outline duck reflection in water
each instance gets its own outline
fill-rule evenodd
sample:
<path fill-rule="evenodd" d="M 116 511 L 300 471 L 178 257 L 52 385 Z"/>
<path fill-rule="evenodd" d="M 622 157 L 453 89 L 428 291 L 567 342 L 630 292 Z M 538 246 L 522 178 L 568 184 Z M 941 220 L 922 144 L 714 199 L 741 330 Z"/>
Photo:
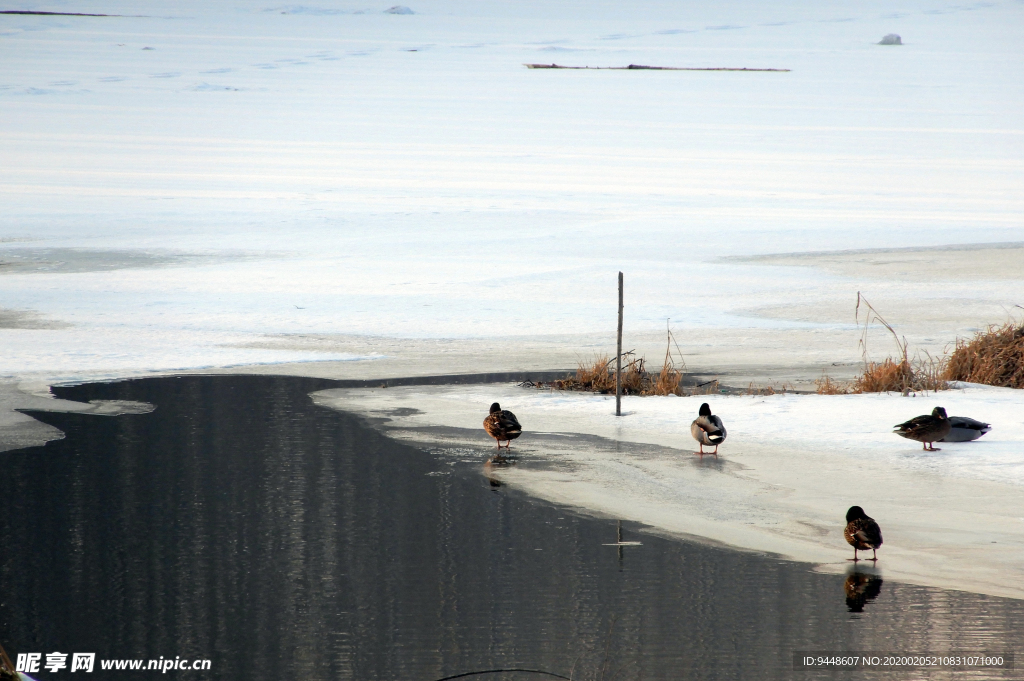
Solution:
<path fill-rule="evenodd" d="M 484 462 L 483 472 L 489 483 L 492 488 L 499 488 L 503 484 L 499 478 L 495 475 L 498 470 L 511 466 L 515 464 L 515 459 L 508 457 L 504 457 L 497 455 Z"/>
<path fill-rule="evenodd" d="M 486 461 L 487 465 L 493 468 L 500 468 L 515 465 L 517 458 L 513 455 L 496 453 Z"/>
<path fill-rule="evenodd" d="M 844 589 L 846 597 L 846 602 L 849 612 L 856 613 L 863 612 L 865 605 L 879 597 L 883 581 L 876 573 L 855 569 L 848 574 L 844 584 Z"/>

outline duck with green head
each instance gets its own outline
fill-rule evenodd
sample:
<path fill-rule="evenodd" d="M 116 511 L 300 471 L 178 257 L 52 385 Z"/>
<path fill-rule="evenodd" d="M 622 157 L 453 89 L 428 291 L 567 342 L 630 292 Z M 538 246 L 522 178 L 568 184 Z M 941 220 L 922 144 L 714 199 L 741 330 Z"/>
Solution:
<path fill-rule="evenodd" d="M 706 402 L 700 406 L 698 417 L 691 423 L 691 434 L 700 446 L 700 456 L 704 455 L 703 446 L 715 446 L 713 454 L 717 457 L 717 448 L 726 438 L 726 430 L 722 421 L 718 416 L 712 414 L 710 407 Z"/>

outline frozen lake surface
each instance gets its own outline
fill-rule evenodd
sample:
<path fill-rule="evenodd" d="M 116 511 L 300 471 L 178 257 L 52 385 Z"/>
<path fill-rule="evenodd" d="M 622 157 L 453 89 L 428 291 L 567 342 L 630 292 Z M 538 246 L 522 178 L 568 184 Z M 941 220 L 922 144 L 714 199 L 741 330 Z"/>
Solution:
<path fill-rule="evenodd" d="M 146 372 L 258 363 L 376 359 L 367 339 L 560 337 L 543 368 L 561 368 L 576 351 L 608 343 L 614 329 L 615 272 L 627 275 L 627 336 L 641 344 L 670 318 L 675 329 L 706 335 L 730 356 L 693 358 L 716 368 L 748 359 L 751 333 L 757 335 L 758 361 L 790 364 L 778 334 L 795 333 L 810 347 L 826 335 L 832 358 L 809 353 L 817 364 L 857 357 L 851 329 L 854 295 L 861 289 L 919 346 L 935 350 L 961 332 L 1001 319 L 1024 299 L 1024 250 L 1014 249 L 1008 266 L 985 258 L 966 283 L 960 269 L 923 283 L 896 267 L 847 271 L 720 259 L 769 253 L 1023 241 L 1024 99 L 1017 72 L 1024 5 L 1007 1 L 962 5 L 915 0 L 895 11 L 888 2 L 858 4 L 641 2 L 624 5 L 426 1 L 407 14 L 385 14 L 386 5 L 167 2 L 135 3 L 80 0 L 42 9 L 132 15 L 116 17 L 0 15 L 4 70 L 0 80 L 0 193 L 5 207 L 0 235 L 1 375 L 44 378 L 113 377 Z M 788 68 L 788 73 L 528 70 L 528 61 L 576 65 Z M 538 356 L 511 351 L 481 367 L 456 355 L 442 373 L 520 367 Z M 295 334 L 329 335 L 354 347 L 292 343 Z M 806 313 L 808 309 L 841 310 L 841 322 Z M 903 46 L 876 45 L 889 32 L 902 35 Z"/>

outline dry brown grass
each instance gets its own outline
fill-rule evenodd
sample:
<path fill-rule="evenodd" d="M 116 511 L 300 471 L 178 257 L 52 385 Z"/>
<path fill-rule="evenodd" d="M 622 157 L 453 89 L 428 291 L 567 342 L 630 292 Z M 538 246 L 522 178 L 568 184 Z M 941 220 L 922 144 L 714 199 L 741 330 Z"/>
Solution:
<path fill-rule="evenodd" d="M 992 326 L 968 340 L 957 339 L 954 350 L 946 363 L 944 379 L 1020 389 L 1024 388 L 1024 324 L 1011 321 L 999 326 Z"/>
<path fill-rule="evenodd" d="M 664 364 L 658 373 L 647 372 L 645 358 L 630 358 L 623 364 L 622 383 L 622 395 L 652 396 L 659 395 L 706 395 L 719 393 L 720 389 L 719 381 L 714 380 L 689 389 L 683 386 L 684 372 L 671 363 Z M 615 394 L 615 375 L 613 361 L 606 356 L 599 356 L 579 363 L 576 373 L 563 379 L 544 384 L 538 384 L 538 387 L 548 387 L 561 390 L 586 391 L 607 394 Z"/>
<path fill-rule="evenodd" d="M 860 341 L 864 363 L 862 373 L 849 383 L 836 382 L 826 375 L 816 381 L 817 394 L 854 394 L 880 392 L 899 392 L 905 394 L 916 392 L 946 390 L 950 388 L 945 377 L 945 359 L 936 360 L 926 353 L 923 358 L 920 354 L 912 360 L 908 357 L 908 343 L 905 337 L 899 337 L 892 326 L 878 313 L 858 291 L 856 311 L 857 321 L 860 325 L 860 309 L 862 304 L 866 309 L 863 329 Z M 880 363 L 869 361 L 867 354 L 867 341 L 871 322 L 878 322 L 892 335 L 899 351 L 898 358 L 889 357 Z"/>
<path fill-rule="evenodd" d="M 914 380 L 913 371 L 908 361 L 903 359 L 896 361 L 889 357 L 881 363 L 867 362 L 860 376 L 856 377 L 852 383 L 851 392 L 855 393 L 876 392 L 902 392 L 909 389 Z"/>
<path fill-rule="evenodd" d="M 794 390 L 793 386 L 784 383 L 780 384 L 772 383 L 762 386 L 758 386 L 750 382 L 744 394 L 754 396 L 769 396 L 779 394 L 784 394 L 789 390 Z"/>
<path fill-rule="evenodd" d="M 658 395 L 667 395 L 671 394 L 678 395 L 682 394 L 681 386 L 683 378 L 683 372 L 672 366 L 665 364 L 662 368 L 655 381 L 653 387 L 653 394 Z"/>
<path fill-rule="evenodd" d="M 945 370 L 945 360 L 936 360 L 926 355 L 925 358 L 918 357 L 911 361 L 886 358 L 882 363 L 867 362 L 861 374 L 848 383 L 839 382 L 826 375 L 815 381 L 818 394 L 832 395 L 883 392 L 899 392 L 905 394 L 918 392 L 948 390 L 950 386 L 944 376 Z"/>
<path fill-rule="evenodd" d="M 667 323 L 666 352 L 661 370 L 653 384 L 649 394 L 660 395 L 682 395 L 682 385 L 685 369 L 685 362 L 681 351 Z M 674 344 L 678 354 L 680 367 L 677 367 L 672 355 L 672 348 Z"/>
<path fill-rule="evenodd" d="M 849 385 L 835 381 L 830 377 L 823 373 L 822 378 L 815 380 L 816 390 L 817 394 L 830 395 L 847 394 L 850 392 Z"/>
<path fill-rule="evenodd" d="M 649 394 L 651 382 L 651 378 L 645 368 L 645 360 L 642 358 L 629 358 L 629 361 L 625 363 L 622 369 L 622 395 L 638 395 Z M 611 371 L 611 388 L 610 392 L 615 393 L 615 380 L 614 371 Z"/>
<path fill-rule="evenodd" d="M 624 353 L 624 361 L 622 369 L 622 395 L 683 395 L 682 386 L 683 372 L 670 364 L 664 365 L 659 373 L 653 374 L 647 371 L 645 359 L 633 357 L 631 353 Z M 580 360 L 576 374 L 548 384 L 556 389 L 595 392 L 603 394 L 614 394 L 616 385 L 613 361 L 606 356 L 600 356 L 589 360 Z"/>
<path fill-rule="evenodd" d="M 560 389 L 570 389 L 606 393 L 615 389 L 614 373 L 609 367 L 611 360 L 606 356 L 594 357 L 589 364 L 580 359 L 575 377 L 568 376 L 561 381 L 556 381 L 556 386 Z"/>
<path fill-rule="evenodd" d="M 647 371 L 645 358 L 635 356 L 632 350 L 622 354 L 623 363 L 621 381 L 623 395 L 686 395 L 682 386 L 685 370 L 685 361 L 671 331 L 667 329 L 667 344 L 665 358 L 659 373 L 653 374 Z M 576 375 L 546 384 L 556 389 L 595 392 L 605 394 L 615 394 L 616 384 L 614 359 L 605 355 L 595 357 L 590 360 L 579 360 Z M 674 360 L 671 352 L 673 344 L 678 352 L 679 364 Z"/>

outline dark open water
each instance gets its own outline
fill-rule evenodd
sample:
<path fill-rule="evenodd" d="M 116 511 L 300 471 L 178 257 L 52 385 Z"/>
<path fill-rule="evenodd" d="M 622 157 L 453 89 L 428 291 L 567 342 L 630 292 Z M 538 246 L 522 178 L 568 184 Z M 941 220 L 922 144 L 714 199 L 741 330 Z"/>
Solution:
<path fill-rule="evenodd" d="M 314 406 L 307 394 L 333 383 L 299 378 L 218 376 L 149 379 L 55 389 L 64 399 L 135 399 L 158 405 L 154 413 L 115 417 L 46 413 L 33 415 L 65 431 L 67 439 L 0 455 L 0 640 L 10 652 L 95 652 L 99 658 L 211 658 L 208 672 L 37 674 L 38 679 L 202 679 L 431 680 L 462 672 L 515 666 L 544 670 L 583 679 L 699 679 L 880 678 L 892 676 L 868 671 L 820 673 L 792 670 L 793 650 L 925 652 L 1020 649 L 1024 633 L 1024 601 L 812 573 L 802 564 L 652 536 L 627 523 L 624 536 L 644 546 L 615 549 L 616 522 L 579 516 L 489 483 L 479 464 L 447 465 L 425 451 L 389 440 L 350 416 Z M 990 671 L 978 674 L 932 672 L 927 678 L 1021 678 L 1021 672 Z M 543 677 L 507 674 L 469 677 L 507 680 Z"/>

